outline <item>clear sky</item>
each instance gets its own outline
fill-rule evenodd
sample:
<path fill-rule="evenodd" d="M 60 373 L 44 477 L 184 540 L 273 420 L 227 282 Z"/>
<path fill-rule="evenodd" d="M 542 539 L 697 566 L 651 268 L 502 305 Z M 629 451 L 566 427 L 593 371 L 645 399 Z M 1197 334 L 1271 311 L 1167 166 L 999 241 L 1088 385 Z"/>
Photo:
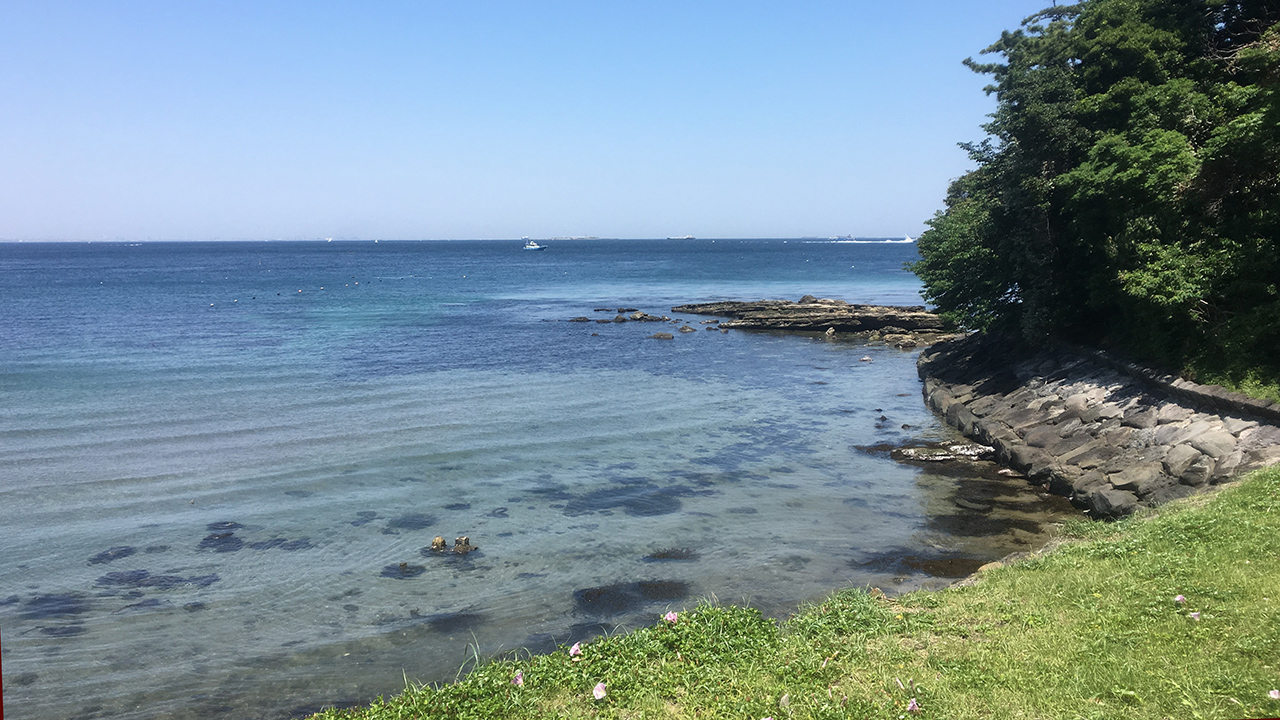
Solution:
<path fill-rule="evenodd" d="M 981 90 L 988 80 L 961 65 L 1048 0 L 754 1 L 473 0 L 394 2 L 223 2 L 4 0 L 0 5 L 0 240 L 405 238 L 666 237 L 916 236 L 941 204 L 948 181 L 971 166 L 956 142 L 982 138 L 979 126 L 995 105 Z"/>

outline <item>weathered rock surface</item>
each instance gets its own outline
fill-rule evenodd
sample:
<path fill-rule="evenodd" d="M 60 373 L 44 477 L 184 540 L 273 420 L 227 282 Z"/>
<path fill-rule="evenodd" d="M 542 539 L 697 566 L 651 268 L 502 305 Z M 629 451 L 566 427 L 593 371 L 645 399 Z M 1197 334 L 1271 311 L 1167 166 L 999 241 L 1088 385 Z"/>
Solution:
<path fill-rule="evenodd" d="M 1180 380 L 1171 381 L 1092 352 L 1060 348 L 1028 349 L 998 338 L 976 335 L 932 346 L 921 354 L 918 365 L 928 406 L 968 437 L 993 448 L 997 459 L 1098 517 L 1117 517 L 1131 513 L 1141 504 L 1154 505 L 1194 493 L 1197 489 L 1229 480 L 1242 473 L 1280 461 L 1280 427 L 1271 413 L 1275 405 Z"/>
<path fill-rule="evenodd" d="M 714 315 L 734 318 L 720 323 L 721 328 L 768 330 L 782 330 L 824 333 L 831 337 L 837 333 L 856 334 L 903 348 L 933 343 L 952 336 L 947 326 L 936 314 L 929 312 L 922 306 L 883 306 L 852 304 L 836 299 L 821 299 L 806 295 L 797 302 L 782 300 L 763 300 L 750 302 L 732 301 L 683 305 L 672 308 L 673 312 L 703 315 Z"/>

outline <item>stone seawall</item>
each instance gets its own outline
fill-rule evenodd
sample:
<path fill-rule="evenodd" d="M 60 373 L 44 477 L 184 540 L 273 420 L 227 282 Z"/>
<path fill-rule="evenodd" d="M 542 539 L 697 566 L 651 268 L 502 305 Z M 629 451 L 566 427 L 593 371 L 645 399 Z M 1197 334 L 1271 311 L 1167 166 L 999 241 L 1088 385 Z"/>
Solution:
<path fill-rule="evenodd" d="M 995 337 L 976 335 L 933 346 L 922 353 L 918 362 L 926 403 L 966 436 L 994 448 L 999 460 L 1097 517 L 1119 517 L 1133 512 L 1141 504 L 1155 505 L 1231 479 L 1249 470 L 1280 462 L 1280 407 L 1213 388 L 1163 377 L 1094 352 L 1058 347 L 1027 350 Z"/>

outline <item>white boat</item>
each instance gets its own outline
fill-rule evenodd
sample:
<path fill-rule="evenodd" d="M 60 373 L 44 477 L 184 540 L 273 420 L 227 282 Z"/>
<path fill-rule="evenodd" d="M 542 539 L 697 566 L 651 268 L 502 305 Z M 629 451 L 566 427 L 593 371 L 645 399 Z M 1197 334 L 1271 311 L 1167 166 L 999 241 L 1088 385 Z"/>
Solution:
<path fill-rule="evenodd" d="M 536 241 L 532 240 L 526 238 L 526 241 L 523 247 L 524 250 L 537 251 L 545 250 L 548 246 L 544 245 L 539 245 Z"/>

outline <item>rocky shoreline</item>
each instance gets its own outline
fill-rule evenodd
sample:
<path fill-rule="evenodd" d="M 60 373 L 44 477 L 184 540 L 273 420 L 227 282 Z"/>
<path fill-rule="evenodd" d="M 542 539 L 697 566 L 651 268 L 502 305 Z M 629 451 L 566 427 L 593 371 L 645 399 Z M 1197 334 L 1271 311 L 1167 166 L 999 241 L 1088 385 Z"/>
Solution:
<path fill-rule="evenodd" d="M 996 337 L 975 335 L 932 346 L 920 354 L 918 367 L 926 403 L 948 423 L 969 438 L 993 448 L 998 460 L 1096 517 L 1117 518 L 1131 513 L 1141 505 L 1156 505 L 1232 479 L 1245 472 L 1280 461 L 1280 406 L 1222 390 L 1162 376 L 1112 359 L 1101 353 L 1064 347 L 1029 349 Z"/>
<path fill-rule="evenodd" d="M 672 308 L 673 312 L 700 315 L 711 315 L 734 318 L 718 324 L 723 329 L 778 330 L 850 335 L 907 349 L 928 345 L 956 336 L 940 317 L 921 306 L 884 306 L 852 304 L 836 299 L 822 298 L 806 295 L 797 302 L 782 300 L 763 300 L 750 302 L 732 301 L 681 305 Z"/>

